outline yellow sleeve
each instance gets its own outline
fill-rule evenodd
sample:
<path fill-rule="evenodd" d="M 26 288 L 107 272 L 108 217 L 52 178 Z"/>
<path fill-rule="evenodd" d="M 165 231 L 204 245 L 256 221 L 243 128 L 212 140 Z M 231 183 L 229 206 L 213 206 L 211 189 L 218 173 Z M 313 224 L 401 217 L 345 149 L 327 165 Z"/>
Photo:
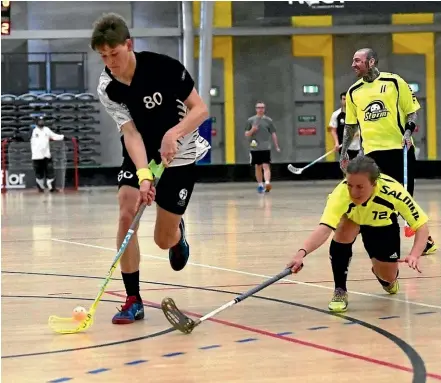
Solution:
<path fill-rule="evenodd" d="M 345 124 L 352 125 L 357 124 L 358 122 L 356 109 L 356 105 L 352 102 L 352 99 L 350 95 L 350 90 L 349 90 L 346 95 L 346 109 Z"/>
<path fill-rule="evenodd" d="M 423 225 L 428 222 L 428 217 L 421 207 L 417 203 L 413 198 L 402 185 L 397 186 L 397 191 L 401 194 L 400 198 L 396 198 L 395 207 L 399 214 L 404 218 L 411 228 L 415 231 L 419 229 Z"/>
<path fill-rule="evenodd" d="M 335 230 L 337 227 L 342 217 L 346 212 L 349 204 L 349 200 L 345 197 L 344 193 L 347 193 L 346 188 L 346 184 L 340 183 L 328 197 L 326 205 L 319 223 L 323 224 Z"/>
<path fill-rule="evenodd" d="M 420 109 L 420 105 L 417 99 L 412 90 L 405 80 L 398 76 L 399 96 L 399 106 L 402 111 L 407 115 L 415 112 Z"/>

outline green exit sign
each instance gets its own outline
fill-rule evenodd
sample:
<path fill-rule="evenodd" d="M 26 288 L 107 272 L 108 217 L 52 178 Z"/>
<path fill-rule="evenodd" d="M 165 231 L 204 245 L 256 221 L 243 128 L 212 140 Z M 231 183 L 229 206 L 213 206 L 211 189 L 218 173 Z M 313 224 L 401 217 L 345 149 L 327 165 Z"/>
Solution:
<path fill-rule="evenodd" d="M 298 117 L 298 121 L 301 122 L 316 122 L 316 116 L 314 115 L 299 115 Z"/>
<path fill-rule="evenodd" d="M 212 117 L 211 119 L 212 123 L 216 123 L 216 117 Z"/>

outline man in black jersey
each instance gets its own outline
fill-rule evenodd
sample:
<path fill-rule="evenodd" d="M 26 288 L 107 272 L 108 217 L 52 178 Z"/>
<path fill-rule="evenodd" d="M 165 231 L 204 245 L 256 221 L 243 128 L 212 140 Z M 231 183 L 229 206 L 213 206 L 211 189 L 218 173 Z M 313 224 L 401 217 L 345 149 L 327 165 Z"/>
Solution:
<path fill-rule="evenodd" d="M 343 135 L 345 123 L 346 109 L 346 92 L 340 93 L 340 99 L 341 107 L 333 112 L 331 116 L 330 121 L 328 127 L 334 140 L 335 151 L 341 153 L 341 148 L 340 146 L 343 141 Z M 351 143 L 348 148 L 347 152 L 350 160 L 351 159 L 355 158 L 358 154 L 360 150 L 360 136 L 358 132 L 354 137 Z"/>
<path fill-rule="evenodd" d="M 133 220 L 140 202 L 151 204 L 154 199 L 157 205 L 157 210 L 154 239 L 160 249 L 169 249 L 169 257 L 172 268 L 177 271 L 184 269 L 189 257 L 189 246 L 186 240 L 183 216 L 191 196 L 196 179 L 196 162 L 206 154 L 210 146 L 198 133 L 198 126 L 209 117 L 207 108 L 195 89 L 193 79 L 180 62 L 168 56 L 147 51 L 135 52 L 128 28 L 123 18 L 115 14 L 106 14 L 96 21 L 91 39 L 91 48 L 100 54 L 105 66 L 101 74 L 97 91 L 102 104 L 115 122 L 121 135 L 123 160 L 118 177 L 119 223 L 116 246 L 120 246 Z M 139 273 L 140 253 L 137 236 L 135 232 L 121 260 L 121 271 L 127 295 L 126 302 L 112 320 L 113 324 L 126 324 L 145 317 L 139 289 Z M 158 164 L 162 161 L 166 166 L 156 189 L 152 186 L 153 177 L 148 165 L 153 158 Z"/>

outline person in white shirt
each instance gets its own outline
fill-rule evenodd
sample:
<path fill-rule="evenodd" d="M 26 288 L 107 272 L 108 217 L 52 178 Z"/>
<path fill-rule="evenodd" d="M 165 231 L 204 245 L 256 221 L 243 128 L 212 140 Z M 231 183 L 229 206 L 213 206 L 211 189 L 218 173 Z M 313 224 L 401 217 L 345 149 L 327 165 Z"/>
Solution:
<path fill-rule="evenodd" d="M 40 192 L 44 192 L 45 186 L 45 177 L 49 192 L 56 192 L 57 190 L 54 185 L 55 175 L 50 149 L 50 140 L 60 141 L 64 140 L 64 135 L 60 135 L 53 132 L 50 128 L 46 126 L 43 117 L 39 117 L 37 121 L 37 127 L 33 130 L 31 138 L 31 148 L 33 165 L 35 173 L 37 185 Z"/>
<path fill-rule="evenodd" d="M 341 153 L 340 145 L 343 140 L 343 135 L 345 123 L 346 109 L 346 93 L 341 93 L 340 96 L 341 107 L 333 112 L 328 127 L 334 139 L 335 151 Z M 358 154 L 361 148 L 360 141 L 360 135 L 359 131 L 357 131 L 348 149 L 348 154 L 350 159 L 355 158 Z"/>

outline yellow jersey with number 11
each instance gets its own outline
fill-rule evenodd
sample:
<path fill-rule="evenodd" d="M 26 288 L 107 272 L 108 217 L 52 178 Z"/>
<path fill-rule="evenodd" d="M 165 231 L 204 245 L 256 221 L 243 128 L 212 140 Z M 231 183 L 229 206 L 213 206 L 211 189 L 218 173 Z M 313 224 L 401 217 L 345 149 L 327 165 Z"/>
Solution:
<path fill-rule="evenodd" d="M 415 112 L 420 109 L 420 105 L 417 99 L 414 95 L 409 85 L 399 76 L 395 74 L 380 71 L 380 75 L 372 82 L 367 82 L 361 79 L 349 88 L 346 98 L 346 113 L 345 124 L 358 124 L 360 129 L 364 154 L 381 150 L 402 149 L 402 139 L 405 131 L 404 127 L 407 121 L 407 115 Z"/>

